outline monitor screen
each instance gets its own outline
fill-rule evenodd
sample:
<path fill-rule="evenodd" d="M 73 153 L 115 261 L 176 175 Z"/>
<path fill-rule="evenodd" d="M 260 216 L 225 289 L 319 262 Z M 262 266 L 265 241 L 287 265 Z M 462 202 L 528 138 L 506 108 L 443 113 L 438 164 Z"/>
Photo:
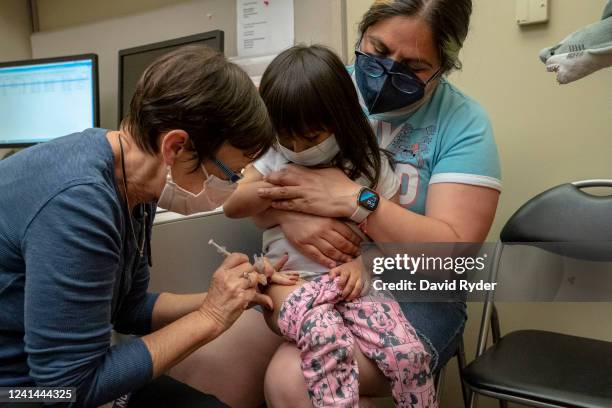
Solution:
<path fill-rule="evenodd" d="M 89 128 L 98 126 L 97 57 L 93 55 L 86 55 L 39 60 L 34 60 L 0 64 L 0 146 L 25 146 L 45 141 Z"/>
<path fill-rule="evenodd" d="M 223 31 L 216 30 L 210 32 L 192 35 L 171 40 L 137 47 L 119 51 L 119 111 L 118 118 L 120 123 L 122 118 L 127 114 L 132 97 L 139 79 L 149 65 L 156 59 L 165 54 L 183 46 L 195 44 L 199 44 L 206 45 L 218 51 L 223 52 L 224 40 Z"/>

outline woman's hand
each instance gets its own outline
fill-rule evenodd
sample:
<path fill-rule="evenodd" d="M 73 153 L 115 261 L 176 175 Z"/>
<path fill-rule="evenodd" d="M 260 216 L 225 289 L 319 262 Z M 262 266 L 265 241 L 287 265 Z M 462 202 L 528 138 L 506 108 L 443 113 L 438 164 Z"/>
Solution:
<path fill-rule="evenodd" d="M 257 292 L 258 274 L 245 254 L 233 253 L 227 257 L 214 274 L 207 294 L 199 310 L 202 315 L 215 322 L 218 330 L 222 332 L 229 328 L 252 302 L 263 306 L 271 310 L 273 306 L 272 300 L 266 295 Z"/>
<path fill-rule="evenodd" d="M 325 217 L 351 217 L 357 205 L 357 195 L 360 190 L 361 186 L 348 178 L 342 171 L 336 168 L 331 168 L 314 170 L 294 165 L 289 165 L 279 171 L 271 173 L 264 180 L 279 187 L 261 188 L 257 190 L 260 198 L 273 200 L 271 204 L 273 208 L 290 211 L 302 212 Z"/>
<path fill-rule="evenodd" d="M 365 274 L 365 269 L 361 257 L 360 257 L 330 270 L 329 274 L 331 278 L 340 277 L 338 284 L 342 290 L 342 298 L 347 301 L 351 301 L 359 297 L 367 281 Z"/>
<path fill-rule="evenodd" d="M 294 247 L 302 254 L 317 262 L 330 268 L 334 268 L 338 262 L 343 263 L 350 261 L 359 254 L 361 238 L 344 223 L 336 219 L 316 216 L 302 213 L 288 212 L 283 212 L 282 217 L 279 217 L 279 224 L 285 236 Z"/>

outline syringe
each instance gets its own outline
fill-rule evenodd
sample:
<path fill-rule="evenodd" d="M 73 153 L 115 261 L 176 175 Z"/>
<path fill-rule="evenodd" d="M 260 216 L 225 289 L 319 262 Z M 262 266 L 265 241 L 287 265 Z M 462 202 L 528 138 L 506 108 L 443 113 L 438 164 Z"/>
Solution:
<path fill-rule="evenodd" d="M 263 258 L 256 255 L 254 255 L 254 268 L 257 275 L 258 283 L 264 286 L 268 285 L 267 284 L 267 279 L 265 275 L 259 271 L 263 270 L 264 266 Z M 208 242 L 208 244 L 216 248 L 217 252 L 222 255 L 226 257 L 232 254 L 224 247 L 218 244 L 211 238 Z"/>
<path fill-rule="evenodd" d="M 208 242 L 209 245 L 211 245 L 216 248 L 217 252 L 220 254 L 221 254 L 226 257 L 230 255 L 230 253 L 225 247 L 218 244 L 211 238 Z"/>

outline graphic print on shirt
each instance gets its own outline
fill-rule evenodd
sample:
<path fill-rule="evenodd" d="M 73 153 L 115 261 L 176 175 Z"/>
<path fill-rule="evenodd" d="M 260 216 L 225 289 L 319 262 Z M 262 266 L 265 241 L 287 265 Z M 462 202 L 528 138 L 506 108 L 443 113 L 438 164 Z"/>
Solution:
<path fill-rule="evenodd" d="M 422 128 L 414 128 L 408 123 L 402 123 L 394 129 L 391 123 L 383 121 L 378 121 L 374 127 L 377 131 L 377 135 L 382 146 L 392 153 L 396 162 L 395 173 L 399 176 L 401 181 L 400 194 L 400 204 L 405 208 L 409 208 L 417 199 L 421 180 L 428 179 L 429 175 L 419 173 L 432 171 L 425 168 L 425 156 L 431 153 L 431 143 L 433 138 L 436 134 L 436 126 L 433 125 Z"/>

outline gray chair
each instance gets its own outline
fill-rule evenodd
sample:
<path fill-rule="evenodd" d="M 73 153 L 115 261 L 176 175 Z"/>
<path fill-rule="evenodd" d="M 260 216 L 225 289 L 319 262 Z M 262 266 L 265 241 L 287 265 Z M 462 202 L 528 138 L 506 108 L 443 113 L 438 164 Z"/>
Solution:
<path fill-rule="evenodd" d="M 470 401 L 470 408 L 475 404 L 476 393 L 499 399 L 502 408 L 509 401 L 536 407 L 582 407 L 587 408 L 612 407 L 612 343 L 598 340 L 538 330 L 520 330 L 501 336 L 493 295 L 490 291 L 485 300 L 477 348 L 476 359 L 463 370 L 463 379 L 473 392 Z M 505 248 L 514 243 L 522 245 L 536 246 L 562 256 L 591 261 L 612 262 L 612 196 L 597 196 L 586 193 L 582 189 L 592 187 L 612 187 L 612 180 L 589 180 L 558 186 L 542 193 L 527 202 L 507 222 L 500 235 L 501 241 L 497 246 L 490 277 L 492 282 L 497 280 L 501 256 Z M 486 349 L 489 326 L 491 326 L 493 345 Z M 554 243 L 572 243 L 564 245 Z"/>
<path fill-rule="evenodd" d="M 463 380 L 462 373 L 466 366 L 466 362 L 463 337 L 461 338 L 454 356 L 457 360 L 463 401 L 464 407 L 468 406 L 471 395 L 470 391 Z M 445 365 L 438 369 L 434 376 L 434 382 L 436 390 L 436 400 L 440 403 L 442 397 L 442 393 L 447 366 Z"/>

